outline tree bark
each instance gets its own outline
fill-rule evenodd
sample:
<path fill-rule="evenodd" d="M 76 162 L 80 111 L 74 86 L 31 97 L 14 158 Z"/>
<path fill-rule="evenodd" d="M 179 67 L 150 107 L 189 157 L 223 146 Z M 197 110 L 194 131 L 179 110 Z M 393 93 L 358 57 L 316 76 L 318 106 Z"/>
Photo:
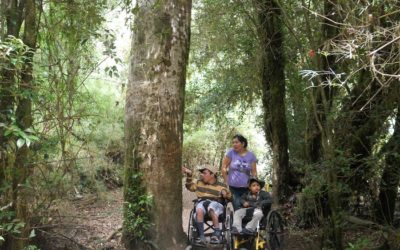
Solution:
<path fill-rule="evenodd" d="M 0 69 L 0 118 L 0 123 L 7 125 L 11 124 L 11 116 L 14 110 L 15 100 L 12 88 L 15 86 L 15 71 L 11 64 L 6 67 Z M 8 0 L 1 0 L 1 12 L 5 15 L 0 17 L 4 23 L 6 29 L 5 33 L 6 37 L 10 36 L 19 37 L 19 31 L 21 27 L 21 19 L 22 17 L 21 12 L 18 7 L 18 1 Z M 10 154 L 9 139 L 4 135 L 5 129 L 2 125 L 0 128 L 0 187 L 3 186 L 6 176 L 7 169 L 12 165 Z"/>
<path fill-rule="evenodd" d="M 335 122 L 335 136 L 334 140 L 335 148 L 342 150 L 345 157 L 349 159 L 351 168 L 353 172 L 348 181 L 351 190 L 363 193 L 368 185 L 368 178 L 371 168 L 367 161 L 372 153 L 372 148 L 376 142 L 375 139 L 382 130 L 384 123 L 396 107 L 396 102 L 399 91 L 396 83 L 389 84 L 384 88 L 374 79 L 371 72 L 363 70 L 360 75 L 359 81 L 352 91 L 348 99 L 344 101 L 343 107 L 338 118 Z"/>
<path fill-rule="evenodd" d="M 312 91 L 314 102 L 311 108 L 307 130 L 306 144 L 307 146 L 307 157 L 309 162 L 313 164 L 319 162 L 323 156 L 321 131 L 318 126 L 318 122 L 325 127 L 324 125 L 326 121 L 326 116 L 330 111 L 332 104 L 334 89 L 328 82 L 333 78 L 331 74 L 325 74 L 318 77 L 317 82 Z M 323 51 L 329 51 L 329 47 L 331 46 L 331 40 L 338 35 L 338 27 L 331 20 L 335 21 L 339 19 L 336 0 L 324 1 L 324 14 L 328 19 L 324 19 L 321 26 L 322 35 L 321 42 L 323 45 L 319 49 Z M 315 65 L 317 69 L 326 72 L 334 72 L 337 67 L 335 65 L 335 56 L 331 54 L 326 56 L 320 54 L 316 56 Z M 325 108 L 324 106 L 323 94 L 325 96 L 327 105 Z"/>
<path fill-rule="evenodd" d="M 10 125 L 12 116 L 15 110 L 15 122 L 22 131 L 32 126 L 32 108 L 31 99 L 33 82 L 33 78 L 32 74 L 33 70 L 32 63 L 36 45 L 37 32 L 36 17 L 36 5 L 34 0 L 19 1 L 9 0 L 3 0 L 1 5 L 5 7 L 7 36 L 20 37 L 21 28 L 23 23 L 23 29 L 22 42 L 30 49 L 25 52 L 22 70 L 18 71 L 11 65 L 1 71 L 0 116 L 0 121 L 6 125 Z M 31 172 L 29 163 L 29 149 L 26 144 L 19 148 L 14 152 L 10 150 L 12 141 L 18 139 L 14 136 L 11 138 L 4 136 L 4 127 L 0 127 L 0 162 L 2 169 L 0 178 L 4 181 L 11 182 L 10 194 L 6 199 L 12 204 L 11 208 L 15 213 L 15 219 L 19 222 L 25 223 L 20 233 L 14 237 L 9 235 L 5 244 L 5 248 L 14 250 L 23 249 L 28 246 L 30 229 L 29 223 L 30 219 L 29 214 L 29 197 L 27 190 L 26 182 Z M 20 95 L 15 95 L 14 90 L 19 91 Z M 8 173 L 11 179 L 7 178 L 4 173 Z"/>
<path fill-rule="evenodd" d="M 23 41 L 25 45 L 29 47 L 29 51 L 26 53 L 25 58 L 24 67 L 21 74 L 21 81 L 19 87 L 21 93 L 30 93 L 28 94 L 22 94 L 17 100 L 18 104 L 16 110 L 16 122 L 21 129 L 26 130 L 32 126 L 32 106 L 31 95 L 33 95 L 33 58 L 36 47 L 37 33 L 36 10 L 35 0 L 26 0 L 24 11 L 24 28 Z M 16 218 L 26 224 L 21 231 L 21 235 L 13 243 L 11 249 L 23 249 L 29 244 L 30 226 L 29 205 L 30 195 L 27 189 L 30 188 L 25 185 L 28 178 L 32 173 L 31 165 L 29 165 L 30 151 L 26 143 L 21 148 L 17 149 L 14 168 L 16 172 L 13 182 L 13 191 L 16 196 L 14 201 L 16 208 Z"/>
<path fill-rule="evenodd" d="M 326 180 L 327 190 L 322 193 L 322 197 L 327 198 L 327 203 L 321 202 L 323 214 L 326 219 L 324 230 L 324 245 L 338 250 L 343 249 L 343 245 L 341 223 L 340 191 L 338 181 L 336 168 L 334 164 L 335 150 L 334 146 L 332 142 L 334 135 L 332 132 L 333 124 L 333 119 L 327 117 L 331 112 L 334 93 L 334 88 L 330 82 L 335 78 L 334 73 L 337 67 L 335 65 L 335 55 L 329 54 L 326 56 L 321 53 L 316 56 L 314 63 L 318 71 L 324 72 L 324 74 L 320 74 L 316 80 L 315 84 L 311 90 L 311 99 L 312 103 L 307 130 L 306 142 L 307 150 L 307 156 L 309 163 L 313 164 L 320 163 L 318 167 L 326 169 L 321 177 Z M 322 51 L 330 51 L 332 40 L 338 35 L 338 28 L 334 21 L 340 19 L 338 4 L 336 0 L 328 0 L 324 2 L 324 17 L 321 27 L 322 34 L 321 39 L 322 46 L 318 49 Z"/>
<path fill-rule="evenodd" d="M 285 100 L 285 74 L 284 72 L 285 64 L 283 44 L 283 25 L 280 8 L 275 0 L 259 0 L 256 4 L 260 24 L 258 30 L 262 51 L 262 64 L 261 69 L 263 94 L 262 98 L 264 111 L 264 128 L 267 140 L 272 149 L 273 159 L 273 170 L 275 178 L 273 178 L 273 188 L 279 203 L 284 203 L 291 193 L 290 185 L 291 181 L 290 177 L 289 160 Z"/>
<path fill-rule="evenodd" d="M 344 154 L 350 161 L 350 167 L 353 172 L 348 182 L 350 186 L 351 190 L 358 192 L 359 194 L 369 192 L 368 185 L 368 179 L 372 171 L 371 164 L 368 164 L 369 157 L 372 155 L 373 147 L 377 143 L 376 139 L 383 131 L 385 122 L 397 107 L 399 89 L 398 78 L 392 77 L 381 77 L 374 72 L 374 68 L 369 64 L 359 72 L 359 78 L 347 98 L 342 101 L 343 105 L 338 118 L 335 123 L 335 142 L 336 148 L 342 150 Z M 398 74 L 398 68 L 399 54 L 398 45 L 394 44 L 389 44 L 379 51 L 379 55 L 375 60 L 375 65 L 385 65 L 384 71 L 388 74 L 394 75 Z M 389 4 L 383 3 L 370 10 L 369 16 L 384 16 L 385 10 L 388 13 L 397 8 Z M 374 45 L 378 47 L 389 42 L 395 35 L 393 34 L 389 36 L 377 33 L 374 37 Z M 380 20 L 380 26 L 388 30 L 392 29 L 393 23 L 387 16 Z M 369 28 L 372 33 L 377 27 L 372 23 Z M 396 15 L 392 16 L 393 20 L 397 20 L 399 16 L 398 12 Z"/>
<path fill-rule="evenodd" d="M 191 0 L 166 0 L 164 1 L 137 1 L 139 9 L 135 19 L 134 24 L 129 83 L 127 91 L 125 112 L 126 116 L 125 125 L 126 154 L 125 165 L 125 184 L 124 197 L 127 204 L 124 211 L 125 220 L 124 227 L 124 238 L 128 249 L 151 249 L 157 247 L 161 249 L 178 249 L 183 248 L 184 236 L 182 225 L 182 200 L 181 169 L 184 101 L 184 90 L 189 47 Z M 132 211 L 129 204 L 136 204 L 140 198 L 138 193 L 133 192 L 137 187 L 133 177 L 142 174 L 141 185 L 153 198 L 153 205 L 151 211 L 143 211 L 149 213 L 152 225 L 146 231 L 144 237 L 129 231 L 128 215 Z M 137 214 L 136 219 L 140 219 L 141 214 Z"/>

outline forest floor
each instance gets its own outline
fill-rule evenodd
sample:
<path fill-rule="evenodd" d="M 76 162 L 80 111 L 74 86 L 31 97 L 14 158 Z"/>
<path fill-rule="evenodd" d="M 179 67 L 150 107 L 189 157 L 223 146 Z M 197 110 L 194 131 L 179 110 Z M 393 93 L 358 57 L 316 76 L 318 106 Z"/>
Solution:
<path fill-rule="evenodd" d="M 53 215 L 50 227 L 45 230 L 38 230 L 38 240 L 42 242 L 39 247 L 43 250 L 49 249 L 54 250 L 64 249 L 73 250 L 124 250 L 121 240 L 121 233 L 123 210 L 123 201 L 122 190 L 121 188 L 104 192 L 100 198 L 92 195 L 87 195 L 80 198 L 55 204 L 50 210 Z M 285 249 L 290 250 L 301 250 L 320 249 L 321 237 L 321 229 L 304 230 L 296 228 L 286 230 L 285 243 Z M 187 225 L 190 211 L 193 206 L 192 201 L 195 197 L 193 193 L 183 191 L 183 229 L 187 232 Z M 354 230 L 345 235 L 346 241 L 349 240 L 353 241 L 365 234 L 370 234 L 374 232 L 364 232 L 361 230 Z M 366 247 L 361 249 L 374 249 Z"/>
<path fill-rule="evenodd" d="M 51 211 L 53 215 L 50 228 L 47 228 L 45 233 L 39 231 L 40 235 L 38 239 L 46 244 L 40 244 L 40 249 L 45 250 L 59 250 L 63 249 L 74 250 L 98 250 L 125 249 L 121 243 L 121 233 L 123 210 L 123 200 L 122 189 L 119 188 L 101 193 L 101 197 L 90 195 L 86 195 L 72 200 L 59 202 L 52 206 Z M 47 240 L 43 241 L 42 237 Z"/>

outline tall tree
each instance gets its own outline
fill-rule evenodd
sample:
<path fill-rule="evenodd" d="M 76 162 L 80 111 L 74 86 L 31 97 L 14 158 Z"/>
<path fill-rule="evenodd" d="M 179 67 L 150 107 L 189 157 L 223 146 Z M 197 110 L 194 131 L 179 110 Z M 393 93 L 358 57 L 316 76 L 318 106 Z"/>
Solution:
<path fill-rule="evenodd" d="M 262 54 L 262 64 L 261 68 L 263 95 L 262 97 L 264 112 L 264 128 L 267 139 L 272 149 L 273 157 L 273 170 L 275 174 L 274 193 L 278 195 L 276 196 L 281 204 L 287 199 L 291 192 L 289 186 L 291 182 L 290 177 L 287 129 L 286 120 L 285 95 L 285 65 L 283 45 L 283 24 L 281 10 L 276 1 L 272 0 L 261 0 L 256 2 L 256 7 L 258 11 L 259 21 L 258 32 Z"/>
<path fill-rule="evenodd" d="M 160 249 L 180 249 L 183 239 L 182 220 L 181 216 L 182 212 L 181 176 L 180 172 L 182 153 L 182 146 L 185 76 L 189 48 L 191 0 L 179 0 L 145 1 L 137 1 L 137 11 L 134 22 L 131 64 L 126 100 L 125 140 L 126 145 L 124 198 L 126 202 L 124 213 L 124 239 L 130 249 L 150 249 L 156 247 Z M 153 198 L 150 205 L 149 197 Z M 149 195 L 145 197 L 142 191 Z M 147 205 L 149 209 L 143 206 Z"/>
<path fill-rule="evenodd" d="M 348 177 L 348 182 L 351 190 L 359 193 L 370 193 L 368 186 L 369 179 L 373 171 L 372 164 L 369 164 L 370 157 L 374 156 L 373 151 L 378 142 L 377 138 L 385 131 L 385 122 L 397 107 L 398 93 L 398 81 L 397 77 L 390 77 L 398 75 L 399 71 L 398 67 L 393 66 L 399 63 L 399 53 L 398 46 L 391 42 L 396 40 L 396 35 L 392 32 L 382 33 L 381 30 L 391 30 L 394 25 L 393 20 L 398 19 L 398 13 L 392 12 L 398 8 L 390 2 L 383 2 L 373 8 L 369 8 L 369 17 L 365 22 L 370 26 L 367 32 L 361 30 L 357 36 L 367 41 L 372 34 L 373 40 L 366 47 L 370 52 L 360 56 L 361 58 L 361 67 L 354 82 L 353 87 L 341 101 L 340 113 L 335 121 L 335 135 L 334 142 L 336 148 L 342 150 L 348 159 L 350 167 L 352 171 L 352 175 Z M 347 39 L 346 28 L 344 28 L 338 40 L 335 44 L 340 44 L 341 40 Z M 373 17 L 381 16 L 380 22 L 374 21 Z M 394 16 L 386 15 L 384 10 L 394 14 Z M 385 71 L 387 75 L 381 76 L 380 71 Z M 379 65 L 381 69 L 377 70 L 375 65 Z M 348 138 L 343 140 L 344 136 Z"/>
<path fill-rule="evenodd" d="M 334 89 L 330 83 L 334 77 L 333 73 L 337 67 L 335 64 L 335 56 L 332 54 L 325 55 L 319 54 L 313 62 L 316 69 L 324 73 L 319 76 L 311 93 L 312 99 L 311 111 L 309 113 L 309 125 L 307 128 L 307 158 L 310 163 L 317 163 L 323 157 L 321 137 L 322 132 L 318 125 L 318 122 L 325 127 L 326 117 L 331 108 Z M 329 51 L 331 46 L 332 41 L 338 34 L 339 30 L 335 22 L 342 17 L 338 14 L 337 2 L 336 0 L 332 1 L 327 0 L 323 2 L 324 14 L 324 18 L 321 24 L 321 31 L 320 44 L 323 44 L 318 49 L 322 51 Z M 317 49 L 313 46 L 318 46 L 314 40 L 315 39 L 310 38 L 312 48 Z M 324 106 L 324 97 L 326 102 Z"/>
<path fill-rule="evenodd" d="M 37 5 L 36 1 L 32 0 L 22 1 L 11 1 L 2 2 L 2 6 L 6 6 L 6 24 L 7 30 L 6 34 L 17 38 L 21 37 L 24 44 L 27 48 L 23 56 L 23 63 L 20 70 L 16 70 L 12 64 L 8 67 L 2 69 L 2 83 L 0 96 L 3 101 L 0 105 L 1 113 L 0 121 L 4 126 L 2 127 L 10 126 L 11 118 L 15 110 L 15 124 L 21 131 L 25 131 L 32 126 L 32 108 L 33 82 L 33 78 L 32 74 L 33 70 L 32 62 L 37 40 L 37 17 L 36 13 Z M 28 245 L 29 235 L 29 216 L 27 187 L 26 182 L 32 171 L 29 165 L 29 145 L 26 141 L 22 144 L 16 143 L 18 147 L 12 156 L 7 152 L 11 145 L 7 145 L 11 140 L 2 140 L 0 155 L 1 159 L 0 162 L 6 163 L 3 167 L 5 166 L 11 174 L 11 188 L 10 193 L 12 209 L 15 214 L 15 219 L 23 223 L 24 225 L 18 237 L 10 237 L 6 246 L 7 249 L 23 249 Z M 5 132 L 2 128 L 0 132 L 1 139 L 5 139 Z M 13 90 L 18 90 L 17 96 Z M 21 139 L 13 137 L 14 140 Z"/>
<path fill-rule="evenodd" d="M 326 204 L 322 203 L 325 218 L 329 221 L 325 225 L 324 232 L 326 241 L 323 243 L 338 250 L 343 248 L 339 199 L 339 193 L 337 175 L 337 170 L 334 164 L 334 146 L 332 142 L 333 136 L 332 130 L 333 126 L 333 121 L 330 115 L 332 108 L 333 94 L 335 89 L 332 83 L 335 77 L 335 70 L 337 67 L 335 63 L 335 56 L 331 53 L 327 55 L 320 54 L 316 57 L 315 64 L 316 68 L 321 72 L 325 72 L 319 76 L 314 86 L 311 90 L 311 95 L 312 109 L 309 113 L 310 117 L 307 140 L 308 138 L 307 147 L 308 161 L 312 164 L 322 161 L 322 163 L 317 166 L 325 169 L 323 177 L 326 181 L 326 191 L 322 191 L 322 195 L 329 200 Z M 340 19 L 341 17 L 337 7 L 338 4 L 336 0 L 327 0 L 323 2 L 323 8 L 324 18 L 321 25 L 322 34 L 320 38 L 323 45 L 318 48 L 322 51 L 329 51 L 332 41 L 338 35 L 338 29 L 335 20 Z"/>

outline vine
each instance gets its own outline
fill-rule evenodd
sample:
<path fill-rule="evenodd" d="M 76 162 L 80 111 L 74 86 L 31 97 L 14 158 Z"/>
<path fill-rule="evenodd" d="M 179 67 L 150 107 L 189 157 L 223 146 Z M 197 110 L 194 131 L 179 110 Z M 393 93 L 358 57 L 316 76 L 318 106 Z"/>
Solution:
<path fill-rule="evenodd" d="M 147 193 L 144 186 L 142 184 L 142 173 L 136 172 L 127 177 L 129 184 L 130 185 L 126 185 L 125 194 L 125 215 L 124 226 L 125 230 L 132 238 L 132 240 L 139 240 L 146 241 L 146 232 L 152 225 L 150 215 L 150 211 L 153 206 L 153 196 Z"/>

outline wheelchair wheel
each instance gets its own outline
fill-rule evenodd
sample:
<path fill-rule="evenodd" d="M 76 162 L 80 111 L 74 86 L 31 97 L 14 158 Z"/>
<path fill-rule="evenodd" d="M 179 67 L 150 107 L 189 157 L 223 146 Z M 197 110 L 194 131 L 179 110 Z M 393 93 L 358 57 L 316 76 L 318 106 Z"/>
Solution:
<path fill-rule="evenodd" d="M 194 224 L 194 211 L 193 209 L 190 213 L 188 227 L 188 232 L 187 236 L 188 244 L 193 244 L 197 235 L 197 229 L 195 225 Z"/>
<path fill-rule="evenodd" d="M 278 212 L 274 211 L 270 211 L 268 214 L 267 219 L 267 223 L 266 227 L 267 231 L 267 243 L 269 248 L 267 249 L 275 250 L 279 250 L 283 249 L 283 239 L 284 229 L 283 220 L 281 216 Z"/>

